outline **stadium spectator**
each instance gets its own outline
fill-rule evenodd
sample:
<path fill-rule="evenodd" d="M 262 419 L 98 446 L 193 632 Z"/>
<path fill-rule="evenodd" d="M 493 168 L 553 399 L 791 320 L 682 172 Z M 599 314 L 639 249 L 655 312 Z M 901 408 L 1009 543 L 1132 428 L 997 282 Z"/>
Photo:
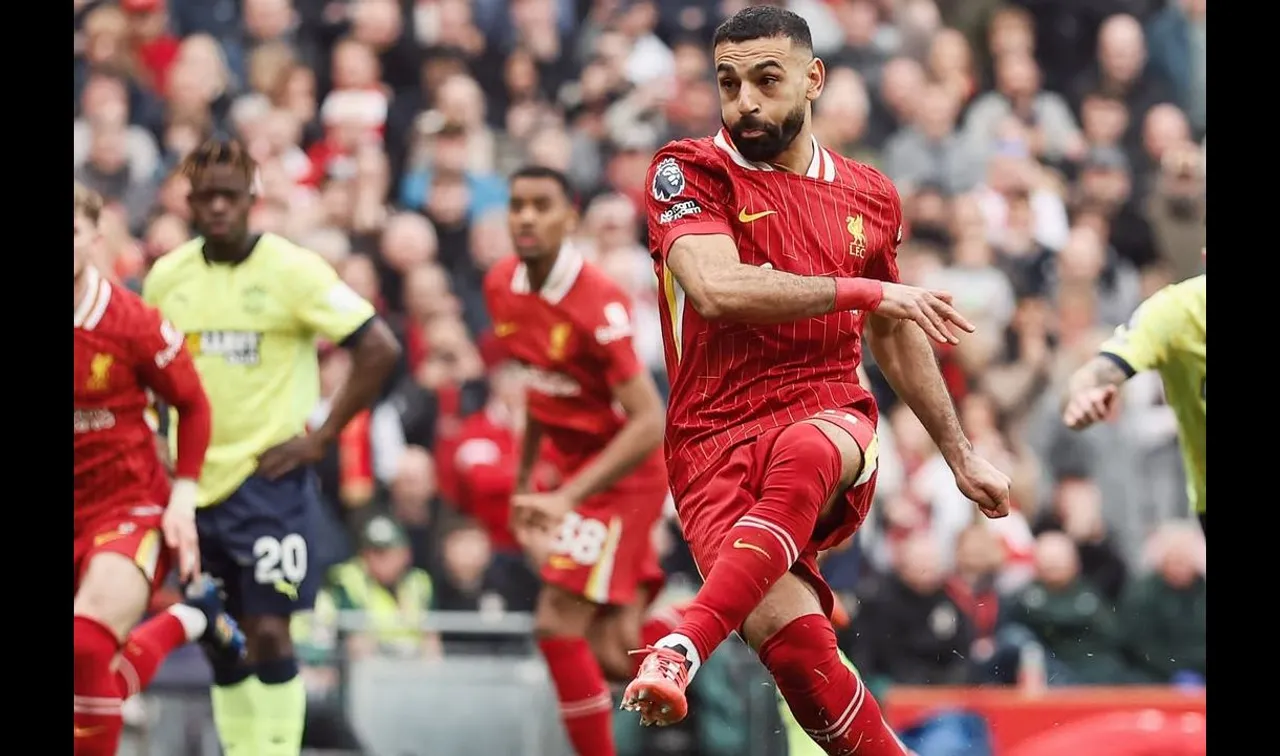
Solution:
<path fill-rule="evenodd" d="M 1203 535 L 1193 526 L 1179 523 L 1164 526 L 1151 537 L 1148 546 L 1151 570 L 1132 581 L 1120 606 L 1120 615 L 1125 634 L 1126 649 L 1135 666 L 1146 680 L 1157 683 L 1205 681 L 1206 675 L 1206 607 L 1205 544 Z"/>
<path fill-rule="evenodd" d="M 332 568 L 328 580 L 333 609 L 338 612 L 357 611 L 363 614 L 365 624 L 360 628 L 342 632 L 344 650 L 347 656 L 355 659 L 375 653 L 407 657 L 439 655 L 439 636 L 421 631 L 424 618 L 432 607 L 434 591 L 432 578 L 425 571 L 412 566 L 412 554 L 405 533 L 393 519 L 380 515 L 368 519 L 361 534 L 356 557 Z"/>
<path fill-rule="evenodd" d="M 946 589 L 947 574 L 935 536 L 928 533 L 918 533 L 910 536 L 899 545 L 894 573 L 861 598 L 858 611 L 852 617 L 855 637 L 850 655 L 858 660 L 864 674 L 902 684 L 960 684 L 969 678 L 969 654 L 974 637 L 969 615 L 961 611 Z"/>
<path fill-rule="evenodd" d="M 1100 591 L 1109 605 L 1114 606 L 1119 599 L 1127 579 L 1128 569 L 1108 531 L 1107 524 L 1103 516 L 1102 493 L 1093 481 L 1081 478 L 1061 477 L 1056 481 L 1052 506 L 1046 509 L 1035 523 L 1033 529 L 1036 535 L 1047 532 L 1061 532 L 1069 536 L 1075 545 L 1079 561 L 1081 575 Z"/>
<path fill-rule="evenodd" d="M 1061 532 L 1049 532 L 1038 536 L 1036 548 L 1036 579 L 1011 601 L 1005 604 L 1006 611 L 1001 619 L 1003 638 L 1019 637 L 1019 645 L 1036 642 L 1044 648 L 1049 684 L 1054 685 L 1111 684 L 1130 682 L 1132 677 L 1121 654 L 1122 632 L 1112 604 L 1080 574 L 1080 565 L 1076 547 L 1070 537 Z"/>

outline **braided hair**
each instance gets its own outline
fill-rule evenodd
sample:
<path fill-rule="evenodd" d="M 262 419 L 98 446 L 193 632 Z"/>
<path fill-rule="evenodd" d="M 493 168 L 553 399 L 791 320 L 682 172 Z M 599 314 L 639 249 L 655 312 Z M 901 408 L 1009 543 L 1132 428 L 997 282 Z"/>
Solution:
<path fill-rule="evenodd" d="M 255 185 L 256 164 L 243 143 L 233 138 L 216 137 L 204 141 L 183 160 L 179 170 L 194 185 L 198 183 L 205 170 L 216 165 L 232 167 L 245 178 L 247 184 L 251 187 Z"/>

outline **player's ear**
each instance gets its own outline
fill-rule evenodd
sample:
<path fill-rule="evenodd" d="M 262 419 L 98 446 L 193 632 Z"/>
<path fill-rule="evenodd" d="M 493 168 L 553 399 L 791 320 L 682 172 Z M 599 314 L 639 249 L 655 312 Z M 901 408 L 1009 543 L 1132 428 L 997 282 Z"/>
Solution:
<path fill-rule="evenodd" d="M 806 92 L 806 98 L 811 102 L 816 100 L 821 94 L 825 86 L 826 71 L 824 62 L 816 56 L 809 62 L 806 72 L 807 85 Z"/>

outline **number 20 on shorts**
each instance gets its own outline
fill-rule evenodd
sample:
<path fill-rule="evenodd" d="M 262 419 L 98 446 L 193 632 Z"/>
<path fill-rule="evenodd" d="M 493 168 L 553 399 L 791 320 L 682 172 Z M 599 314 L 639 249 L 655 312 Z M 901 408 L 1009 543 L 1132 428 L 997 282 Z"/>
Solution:
<path fill-rule="evenodd" d="M 294 585 L 302 583 L 307 573 L 307 542 L 301 535 L 294 533 L 279 539 L 269 536 L 261 536 L 253 543 L 253 554 L 255 561 L 254 579 L 257 583 L 265 585 L 274 585 L 281 580 Z"/>

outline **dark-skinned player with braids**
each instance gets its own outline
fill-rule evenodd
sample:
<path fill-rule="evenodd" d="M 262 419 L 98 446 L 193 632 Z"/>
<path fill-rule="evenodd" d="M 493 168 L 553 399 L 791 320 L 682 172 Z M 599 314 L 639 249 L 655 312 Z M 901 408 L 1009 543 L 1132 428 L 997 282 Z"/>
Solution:
<path fill-rule="evenodd" d="M 320 576 L 309 565 L 312 513 L 319 503 L 313 467 L 350 419 L 375 400 L 399 355 L 399 344 L 371 305 L 339 279 L 332 267 L 318 255 L 275 235 L 250 233 L 248 218 L 256 196 L 256 166 L 241 141 L 217 138 L 201 143 L 181 165 L 191 184 L 189 203 L 198 236 L 162 257 L 145 280 L 143 296 L 183 332 L 213 409 L 213 435 L 198 488 L 197 526 L 204 569 L 223 584 L 227 611 L 241 624 L 247 639 L 247 659 L 211 658 L 214 674 L 213 703 L 215 720 L 225 753 L 261 756 L 296 756 L 300 751 L 306 699 L 288 629 L 292 613 L 311 608 Z M 322 339 L 351 351 L 352 375 L 335 396 L 326 420 L 317 428 L 307 428 L 307 419 L 320 398 L 317 344 Z"/>

